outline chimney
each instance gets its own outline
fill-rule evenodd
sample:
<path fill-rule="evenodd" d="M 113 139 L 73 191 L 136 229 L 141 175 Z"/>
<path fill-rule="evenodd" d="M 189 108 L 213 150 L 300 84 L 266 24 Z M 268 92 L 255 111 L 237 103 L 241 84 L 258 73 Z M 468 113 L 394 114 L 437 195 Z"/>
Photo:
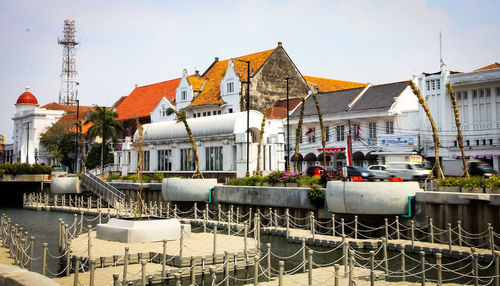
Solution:
<path fill-rule="evenodd" d="M 25 88 L 25 91 L 28 92 L 29 92 L 30 88 L 30 87 L 28 84 Z"/>
<path fill-rule="evenodd" d="M 218 62 L 219 60 L 219 58 L 217 57 L 215 57 L 215 62 Z"/>
<path fill-rule="evenodd" d="M 278 47 L 282 47 L 282 42 L 280 40 L 278 43 Z"/>
<path fill-rule="evenodd" d="M 196 77 L 200 77 L 199 70 L 195 70 L 195 75 Z"/>
<path fill-rule="evenodd" d="M 136 88 L 139 86 L 136 82 L 135 87 Z"/>

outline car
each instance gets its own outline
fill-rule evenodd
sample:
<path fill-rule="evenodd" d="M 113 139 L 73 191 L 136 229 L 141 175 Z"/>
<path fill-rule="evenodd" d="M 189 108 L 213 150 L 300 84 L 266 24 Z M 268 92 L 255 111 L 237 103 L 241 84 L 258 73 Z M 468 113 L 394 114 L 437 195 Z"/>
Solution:
<path fill-rule="evenodd" d="M 372 172 L 375 178 L 375 179 L 384 180 L 389 178 L 389 173 L 387 170 L 387 166 L 383 165 L 372 165 L 367 168 L 370 172 Z"/>
<path fill-rule="evenodd" d="M 313 166 L 309 166 L 306 171 L 306 175 L 310 176 L 314 176 L 315 174 L 315 170 L 318 169 L 320 170 L 320 174 L 322 175 L 324 170 L 323 166 L 315 165 Z M 335 170 L 331 167 L 327 167 L 327 171 L 333 171 Z"/>
<path fill-rule="evenodd" d="M 364 180 L 373 181 L 375 180 L 375 178 L 374 174 L 370 171 L 363 167 L 357 166 L 346 166 L 347 177 L 360 177 Z"/>
<path fill-rule="evenodd" d="M 479 161 L 471 161 L 473 162 L 469 162 L 468 166 L 469 174 L 472 176 L 482 176 L 487 178 L 491 177 L 496 174 L 496 172 L 488 163 Z"/>
<path fill-rule="evenodd" d="M 424 164 L 420 163 L 410 162 L 392 162 L 388 164 L 387 163 L 387 167 L 390 177 L 400 177 L 404 180 L 410 181 L 408 180 L 422 181 L 428 178 L 431 174 L 431 170 L 427 169 Z"/>

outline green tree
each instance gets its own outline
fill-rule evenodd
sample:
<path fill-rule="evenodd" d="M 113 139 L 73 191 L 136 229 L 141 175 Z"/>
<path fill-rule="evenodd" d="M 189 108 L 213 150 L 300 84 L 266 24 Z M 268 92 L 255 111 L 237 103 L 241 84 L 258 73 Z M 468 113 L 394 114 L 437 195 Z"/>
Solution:
<path fill-rule="evenodd" d="M 113 111 L 106 107 L 101 107 L 96 105 L 93 111 L 89 114 L 87 120 L 86 118 L 85 124 L 92 123 L 92 126 L 88 129 L 87 135 L 89 139 L 98 137 L 98 136 L 102 138 L 101 149 L 101 157 L 100 161 L 101 171 L 105 164 L 104 153 L 105 155 L 105 146 L 109 141 L 116 142 L 118 133 L 123 131 L 123 127 L 120 121 L 115 120 L 118 116 L 117 112 Z"/>
<path fill-rule="evenodd" d="M 195 141 L 191 130 L 187 122 L 187 119 L 186 114 L 184 110 L 176 111 L 176 110 L 172 108 L 168 108 L 166 112 L 168 116 L 174 113 L 176 114 L 176 122 L 179 123 L 183 123 L 185 127 L 192 145 L 193 151 L 195 157 L 196 169 L 192 177 L 195 178 L 203 178 L 203 176 L 199 166 L 199 159 Z"/>
<path fill-rule="evenodd" d="M 73 123 L 68 121 L 60 120 L 50 126 L 45 132 L 41 134 L 40 139 L 40 143 L 46 147 L 50 152 L 52 156 L 56 161 L 56 165 L 60 166 L 62 164 L 71 168 L 73 167 L 72 160 L 68 155 L 74 151 L 73 136 L 74 136 L 73 127 Z"/>
<path fill-rule="evenodd" d="M 96 144 L 92 145 L 90 150 L 87 155 L 85 162 L 85 167 L 88 169 L 94 169 L 100 164 L 101 160 L 100 156 L 101 152 L 101 147 L 99 144 Z M 104 164 L 109 164 L 113 163 L 114 159 L 113 155 L 110 151 L 109 153 L 110 147 L 106 144 L 105 151 L 105 157 Z"/>

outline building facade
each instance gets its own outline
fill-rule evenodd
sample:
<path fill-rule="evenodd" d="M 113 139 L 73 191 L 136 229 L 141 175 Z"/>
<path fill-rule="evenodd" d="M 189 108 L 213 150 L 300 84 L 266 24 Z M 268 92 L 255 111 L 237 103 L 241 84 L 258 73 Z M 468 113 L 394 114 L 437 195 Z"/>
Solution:
<path fill-rule="evenodd" d="M 498 173 L 500 169 L 500 64 L 497 63 L 471 72 L 462 73 L 445 70 L 431 74 L 421 74 L 418 78 L 419 88 L 427 101 L 439 132 L 440 154 L 443 171 L 445 175 L 459 175 L 463 174 L 461 156 L 457 140 L 457 130 L 452 105 L 446 84 L 451 83 L 455 92 L 460 115 L 461 127 L 467 160 L 480 160 L 490 163 Z M 432 138 L 432 134 L 429 123 L 421 109 L 421 137 L 424 156 L 434 158 L 434 148 Z"/>

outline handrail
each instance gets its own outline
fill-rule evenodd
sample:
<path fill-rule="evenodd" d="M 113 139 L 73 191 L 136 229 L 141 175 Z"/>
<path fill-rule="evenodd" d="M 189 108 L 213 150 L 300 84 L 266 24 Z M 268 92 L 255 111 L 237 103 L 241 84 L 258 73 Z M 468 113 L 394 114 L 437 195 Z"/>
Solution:
<path fill-rule="evenodd" d="M 104 181 L 96 176 L 92 174 L 82 174 L 82 184 L 84 185 L 93 193 L 104 198 L 107 203 L 115 206 L 116 203 L 125 200 L 125 194 L 108 183 Z"/>

